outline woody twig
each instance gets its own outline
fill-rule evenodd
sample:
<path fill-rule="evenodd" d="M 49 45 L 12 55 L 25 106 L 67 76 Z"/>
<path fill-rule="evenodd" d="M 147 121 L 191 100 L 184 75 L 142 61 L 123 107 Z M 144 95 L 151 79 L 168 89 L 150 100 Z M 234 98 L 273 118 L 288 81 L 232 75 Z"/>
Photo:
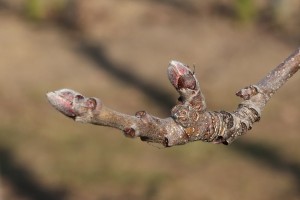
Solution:
<path fill-rule="evenodd" d="M 85 97 L 79 93 L 70 89 L 63 89 L 47 93 L 47 97 L 50 103 L 60 112 L 78 122 L 88 123 L 120 129 L 128 137 L 132 138 L 139 137 L 143 141 L 161 144 L 166 147 L 170 147 L 176 145 L 180 145 L 199 140 L 207 142 L 229 144 L 252 128 L 253 124 L 260 120 L 262 111 L 274 93 L 291 77 L 300 69 L 300 49 L 298 49 L 291 55 L 274 69 L 258 83 L 248 86 L 236 93 L 242 100 L 235 112 L 219 111 L 211 111 L 207 110 L 204 96 L 201 91 L 199 83 L 194 73 L 188 66 L 177 61 L 170 61 L 168 69 L 168 76 L 171 83 L 179 93 L 178 103 L 172 108 L 170 117 L 163 119 L 153 116 L 144 111 L 139 111 L 133 116 L 121 113 L 108 108 L 103 103 L 100 99 L 92 97 Z"/>

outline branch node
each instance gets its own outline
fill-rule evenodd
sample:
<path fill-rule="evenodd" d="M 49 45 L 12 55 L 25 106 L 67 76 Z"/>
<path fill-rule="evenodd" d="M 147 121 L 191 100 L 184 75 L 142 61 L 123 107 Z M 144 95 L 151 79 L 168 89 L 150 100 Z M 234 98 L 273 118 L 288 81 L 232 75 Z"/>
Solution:
<path fill-rule="evenodd" d="M 92 111 L 96 109 L 97 105 L 97 100 L 94 98 L 88 98 L 86 102 L 87 109 L 88 108 L 92 110 Z"/>
<path fill-rule="evenodd" d="M 257 94 L 258 94 L 259 91 L 257 86 L 253 85 L 249 85 L 251 86 L 248 86 L 242 89 L 235 94 L 245 100 L 248 100 L 253 96 Z"/>
<path fill-rule="evenodd" d="M 123 131 L 123 132 L 126 137 L 133 138 L 136 136 L 135 131 L 136 133 L 135 129 L 134 129 L 130 127 L 131 128 L 125 128 Z"/>
<path fill-rule="evenodd" d="M 145 117 L 146 113 L 146 111 L 137 111 L 135 114 L 135 115 L 137 118 L 141 118 Z"/>

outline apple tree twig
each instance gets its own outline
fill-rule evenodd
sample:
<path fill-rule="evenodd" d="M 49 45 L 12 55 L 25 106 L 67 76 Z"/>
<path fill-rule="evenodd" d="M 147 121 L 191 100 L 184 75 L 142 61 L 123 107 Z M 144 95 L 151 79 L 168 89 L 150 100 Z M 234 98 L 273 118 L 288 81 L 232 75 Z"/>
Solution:
<path fill-rule="evenodd" d="M 172 108 L 170 117 L 163 119 L 153 116 L 144 111 L 139 111 L 133 116 L 121 113 L 113 110 L 105 106 L 102 101 L 97 98 L 91 97 L 85 97 L 79 93 L 70 89 L 63 89 L 47 93 L 47 97 L 50 103 L 60 112 L 78 122 L 90 123 L 95 125 L 108 126 L 122 130 L 125 136 L 132 138 L 139 137 L 143 141 L 162 144 L 166 147 L 170 147 L 176 145 L 180 145 L 199 140 L 207 142 L 229 144 L 252 128 L 253 124 L 260 120 L 262 111 L 266 104 L 277 90 L 291 77 L 299 70 L 300 66 L 300 47 L 291 55 L 257 83 L 246 87 L 235 94 L 243 99 L 234 112 L 220 111 L 211 111 L 207 110 L 204 96 L 201 91 L 199 83 L 194 73 L 188 66 L 177 61 L 170 61 L 168 68 L 168 76 L 171 83 L 180 95 L 177 105 Z"/>

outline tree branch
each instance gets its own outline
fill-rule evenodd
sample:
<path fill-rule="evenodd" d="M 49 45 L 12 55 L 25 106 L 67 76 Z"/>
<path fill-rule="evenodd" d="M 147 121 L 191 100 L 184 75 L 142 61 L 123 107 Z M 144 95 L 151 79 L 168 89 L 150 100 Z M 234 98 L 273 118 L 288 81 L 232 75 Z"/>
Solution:
<path fill-rule="evenodd" d="M 133 116 L 127 115 L 108 108 L 97 98 L 93 98 L 86 97 L 75 91 L 68 89 L 63 89 L 47 93 L 47 97 L 50 103 L 60 112 L 76 121 L 115 128 L 122 130 L 125 136 L 132 138 L 139 137 L 143 141 L 157 143 L 161 144 L 167 147 L 184 144 L 190 142 L 199 140 L 208 142 L 229 144 L 252 128 L 254 122 L 260 121 L 262 111 L 268 101 L 277 90 L 291 77 L 300 69 L 300 49 L 298 49 L 282 63 L 256 84 L 248 86 L 235 94 L 244 100 L 238 106 L 237 110 L 233 112 L 222 111 L 218 112 L 214 111 L 208 111 L 206 108 L 206 103 L 198 82 L 193 71 L 188 66 L 176 61 L 170 61 L 168 69 L 168 76 L 171 83 L 180 95 L 177 105 L 172 108 L 170 117 L 163 119 L 153 116 L 144 111 L 139 111 Z"/>

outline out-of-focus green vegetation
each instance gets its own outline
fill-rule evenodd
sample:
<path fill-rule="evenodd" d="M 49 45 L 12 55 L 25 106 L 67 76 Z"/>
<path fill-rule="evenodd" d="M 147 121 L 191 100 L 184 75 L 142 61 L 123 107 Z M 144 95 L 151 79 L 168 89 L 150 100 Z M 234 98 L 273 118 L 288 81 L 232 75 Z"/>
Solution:
<path fill-rule="evenodd" d="M 66 8 L 71 1 L 63 0 L 26 0 L 24 5 L 25 15 L 30 19 L 37 22 L 41 22 L 42 20 L 57 19 L 58 19 L 60 15 L 61 17 L 65 11 L 66 13 Z"/>
<path fill-rule="evenodd" d="M 40 20 L 44 18 L 45 16 L 45 9 L 43 5 L 42 6 L 42 1 L 38 0 L 27 0 L 25 6 L 25 10 L 26 14 L 30 19 L 35 20 Z"/>
<path fill-rule="evenodd" d="M 256 19 L 257 13 L 257 9 L 253 0 L 235 0 L 233 4 L 233 7 L 235 11 L 237 19 L 242 22 L 252 22 Z"/>
<path fill-rule="evenodd" d="M 220 6 L 231 12 L 232 19 L 236 20 L 242 24 L 257 23 L 258 25 L 262 23 L 269 27 L 275 27 L 277 32 L 280 31 L 291 36 L 296 37 L 300 32 L 299 26 L 300 20 L 298 9 L 300 3 L 295 0 L 273 0 L 269 1 L 259 0 L 240 0 L 218 1 L 208 1 L 205 3 L 193 0 L 186 1 L 170 0 L 163 0 L 160 4 L 166 4 L 190 13 L 197 14 L 208 12 L 208 13 L 216 7 Z M 98 14 L 101 15 L 101 13 L 97 11 L 97 7 L 93 8 L 83 1 L 81 0 L 26 0 L 24 5 L 25 15 L 35 21 L 63 20 L 74 27 L 84 30 L 88 23 L 90 24 L 89 20 L 96 19 Z M 88 4 L 93 5 L 93 1 Z M 107 5 L 112 3 L 103 3 Z"/>

